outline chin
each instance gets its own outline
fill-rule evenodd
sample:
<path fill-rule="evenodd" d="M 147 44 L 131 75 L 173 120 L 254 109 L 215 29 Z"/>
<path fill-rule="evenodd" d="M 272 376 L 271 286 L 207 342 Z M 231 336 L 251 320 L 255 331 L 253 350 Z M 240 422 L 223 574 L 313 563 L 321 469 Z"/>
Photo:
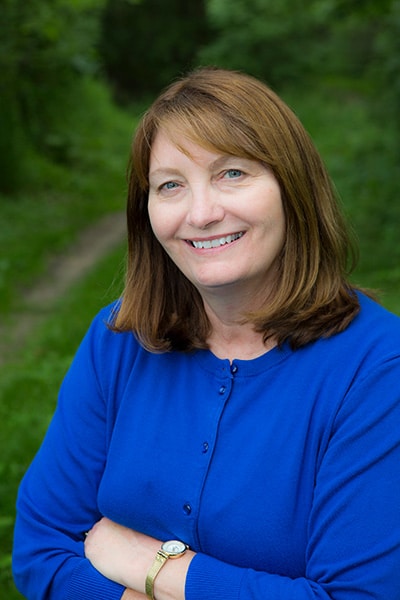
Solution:
<path fill-rule="evenodd" d="M 195 283 L 196 287 L 200 290 L 216 290 L 234 286 L 236 284 L 240 283 L 240 280 L 235 279 L 223 278 L 217 278 L 211 279 L 206 280 L 199 280 Z"/>

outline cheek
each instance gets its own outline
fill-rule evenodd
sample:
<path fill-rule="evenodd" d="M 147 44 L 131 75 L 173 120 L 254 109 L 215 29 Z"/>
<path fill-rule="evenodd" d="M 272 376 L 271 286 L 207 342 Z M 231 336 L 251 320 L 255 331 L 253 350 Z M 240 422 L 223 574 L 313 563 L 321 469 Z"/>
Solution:
<path fill-rule="evenodd" d="M 262 224 L 266 231 L 279 233 L 281 230 L 285 231 L 286 225 L 285 223 L 286 219 L 279 189 L 271 188 L 265 193 L 260 193 L 254 197 L 254 201 L 246 205 L 248 218 L 254 223 Z"/>
<path fill-rule="evenodd" d="M 282 204 L 280 202 L 280 204 L 276 206 L 276 209 L 273 215 L 273 219 L 276 227 L 283 232 L 286 230 L 286 219 Z"/>
<path fill-rule="evenodd" d="M 279 188 L 272 188 L 270 191 L 270 214 L 273 221 L 276 227 L 285 229 L 285 214 L 282 200 L 281 195 Z"/>
<path fill-rule="evenodd" d="M 148 213 L 151 227 L 155 236 L 163 246 L 173 234 L 174 230 L 174 226 L 171 217 L 167 210 L 162 210 L 158 204 L 149 201 L 148 208 Z"/>
<path fill-rule="evenodd" d="M 157 239 L 160 239 L 160 229 L 162 224 L 162 220 L 160 217 L 160 212 L 158 208 L 156 203 L 152 202 L 149 198 L 148 205 L 148 212 L 150 224 L 154 234 Z"/>

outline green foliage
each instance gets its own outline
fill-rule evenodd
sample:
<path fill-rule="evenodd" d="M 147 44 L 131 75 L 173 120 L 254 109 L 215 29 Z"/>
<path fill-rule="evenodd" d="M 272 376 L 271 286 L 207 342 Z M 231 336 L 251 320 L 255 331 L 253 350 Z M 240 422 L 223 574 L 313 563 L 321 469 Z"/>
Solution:
<path fill-rule="evenodd" d="M 295 81 L 302 77 L 308 65 L 310 43 L 312 39 L 311 33 L 314 32 L 314 40 L 318 32 L 315 31 L 315 18 L 304 10 L 304 4 L 295 0 L 283 0 L 279 3 L 272 0 L 231 0 L 228 8 L 226 0 L 208 0 L 208 13 L 209 19 L 214 28 L 214 41 L 199 51 L 199 62 L 205 64 L 215 64 L 229 68 L 244 70 L 264 79 L 273 85 Z"/>
<path fill-rule="evenodd" d="M 274 0 L 230 0 L 229 7 L 226 0 L 208 0 L 208 17 L 214 28 L 214 40 L 199 51 L 198 61 L 249 71 L 277 88 L 293 83 L 303 86 L 310 76 L 325 77 L 339 74 L 357 78 L 371 75 L 370 68 L 380 62 L 387 86 L 392 76 L 399 80 L 399 4 L 398 0 L 297 0 L 283 0 L 279 3 Z"/>
<path fill-rule="evenodd" d="M 129 101 L 157 92 L 172 80 L 193 66 L 198 48 L 208 40 L 208 28 L 205 10 L 205 0 L 190 2 L 186 0 L 144 0 L 135 2 L 124 0 L 108 0 L 103 16 L 102 38 L 100 47 L 106 73 L 114 88 L 119 99 Z"/>
<path fill-rule="evenodd" d="M 390 8 L 381 17 L 374 40 L 374 60 L 370 66 L 368 75 L 375 83 L 378 111 L 384 114 L 385 123 L 391 122 L 394 124 L 398 141 L 397 150 L 397 160 L 400 154 L 400 99 L 400 0 L 389 2 Z"/>
<path fill-rule="evenodd" d="M 76 107 L 75 122 L 70 124 L 70 165 L 57 165 L 38 155 L 32 155 L 27 165 L 21 191 L 12 195 L 0 195 L 0 308 L 0 313 L 7 314 L 18 307 L 23 297 L 22 291 L 43 271 L 48 257 L 64 250 L 73 240 L 77 232 L 105 213 L 124 210 L 126 191 L 125 173 L 134 120 L 132 116 L 116 109 L 111 102 L 109 94 L 103 85 L 93 80 L 85 79 L 80 82 L 81 101 Z"/>
<path fill-rule="evenodd" d="M 103 3 L 96 0 L 4 0 L 0 24 L 0 71 L 2 75 L 0 86 L 0 123 L 1 127 L 0 160 L 1 168 L 0 191 L 7 192 L 17 188 L 24 176 L 26 155 L 30 147 L 59 161 L 67 162 L 70 145 L 69 126 L 77 104 L 79 104 L 80 78 L 94 73 L 97 68 L 97 56 L 94 50 L 99 30 L 99 12 Z"/>
<path fill-rule="evenodd" d="M 17 108 L 15 102 L 15 97 L 12 87 L 12 79 L 5 70 L 3 83 L 0 86 L 0 189 L 7 193 L 11 192 L 18 187 L 19 180 L 22 175 L 25 158 L 24 145 L 24 138 Z"/>

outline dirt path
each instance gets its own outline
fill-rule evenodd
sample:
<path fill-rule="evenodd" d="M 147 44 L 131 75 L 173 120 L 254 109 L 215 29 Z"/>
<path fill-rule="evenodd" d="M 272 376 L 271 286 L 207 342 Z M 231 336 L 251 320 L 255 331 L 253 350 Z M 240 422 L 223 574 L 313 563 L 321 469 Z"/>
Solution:
<path fill-rule="evenodd" d="M 94 267 L 98 261 L 124 240 L 126 234 L 125 213 L 114 213 L 104 217 L 96 223 L 80 233 L 76 241 L 64 255 L 54 257 L 49 262 L 45 273 L 35 284 L 32 288 L 24 291 L 24 311 L 10 317 L 9 322 L 0 325 L 0 364 L 4 362 L 21 347 L 34 330 L 47 316 L 52 309 L 56 301 L 72 286 Z"/>

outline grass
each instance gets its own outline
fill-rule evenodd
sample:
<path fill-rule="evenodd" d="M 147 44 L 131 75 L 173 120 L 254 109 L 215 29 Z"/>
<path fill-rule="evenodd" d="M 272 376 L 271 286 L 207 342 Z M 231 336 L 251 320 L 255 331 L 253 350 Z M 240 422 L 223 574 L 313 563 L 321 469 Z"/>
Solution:
<path fill-rule="evenodd" d="M 32 171 L 25 188 L 14 198 L 3 198 L 0 207 L 0 316 L 5 319 L 18 305 L 18 294 L 22 285 L 29 285 L 42 270 L 47 256 L 68 246 L 81 228 L 103 214 L 123 208 L 125 192 L 125 155 L 130 141 L 133 119 L 112 107 L 104 90 L 95 86 L 87 90 L 101 112 L 89 114 L 75 135 L 75 157 L 69 165 L 57 166 L 36 157 L 32 163 Z M 399 179 L 395 160 L 393 133 L 372 117 L 371 108 L 360 93 L 326 85 L 314 93 L 304 90 L 285 90 L 284 96 L 302 119 L 324 157 L 342 198 L 345 210 L 357 230 L 363 257 L 353 279 L 360 284 L 381 289 L 383 304 L 400 315 L 400 247 L 397 240 L 400 223 L 400 207 L 391 199 L 399 197 Z M 119 295 L 121 288 L 121 274 L 124 249 L 119 248 L 99 264 L 87 277 L 60 300 L 51 314 L 20 353 L 0 368 L 0 594 L 9 600 L 21 598 L 11 582 L 10 558 L 15 497 L 19 481 L 39 445 L 55 406 L 59 385 L 80 341 L 92 318 L 99 308 Z"/>

